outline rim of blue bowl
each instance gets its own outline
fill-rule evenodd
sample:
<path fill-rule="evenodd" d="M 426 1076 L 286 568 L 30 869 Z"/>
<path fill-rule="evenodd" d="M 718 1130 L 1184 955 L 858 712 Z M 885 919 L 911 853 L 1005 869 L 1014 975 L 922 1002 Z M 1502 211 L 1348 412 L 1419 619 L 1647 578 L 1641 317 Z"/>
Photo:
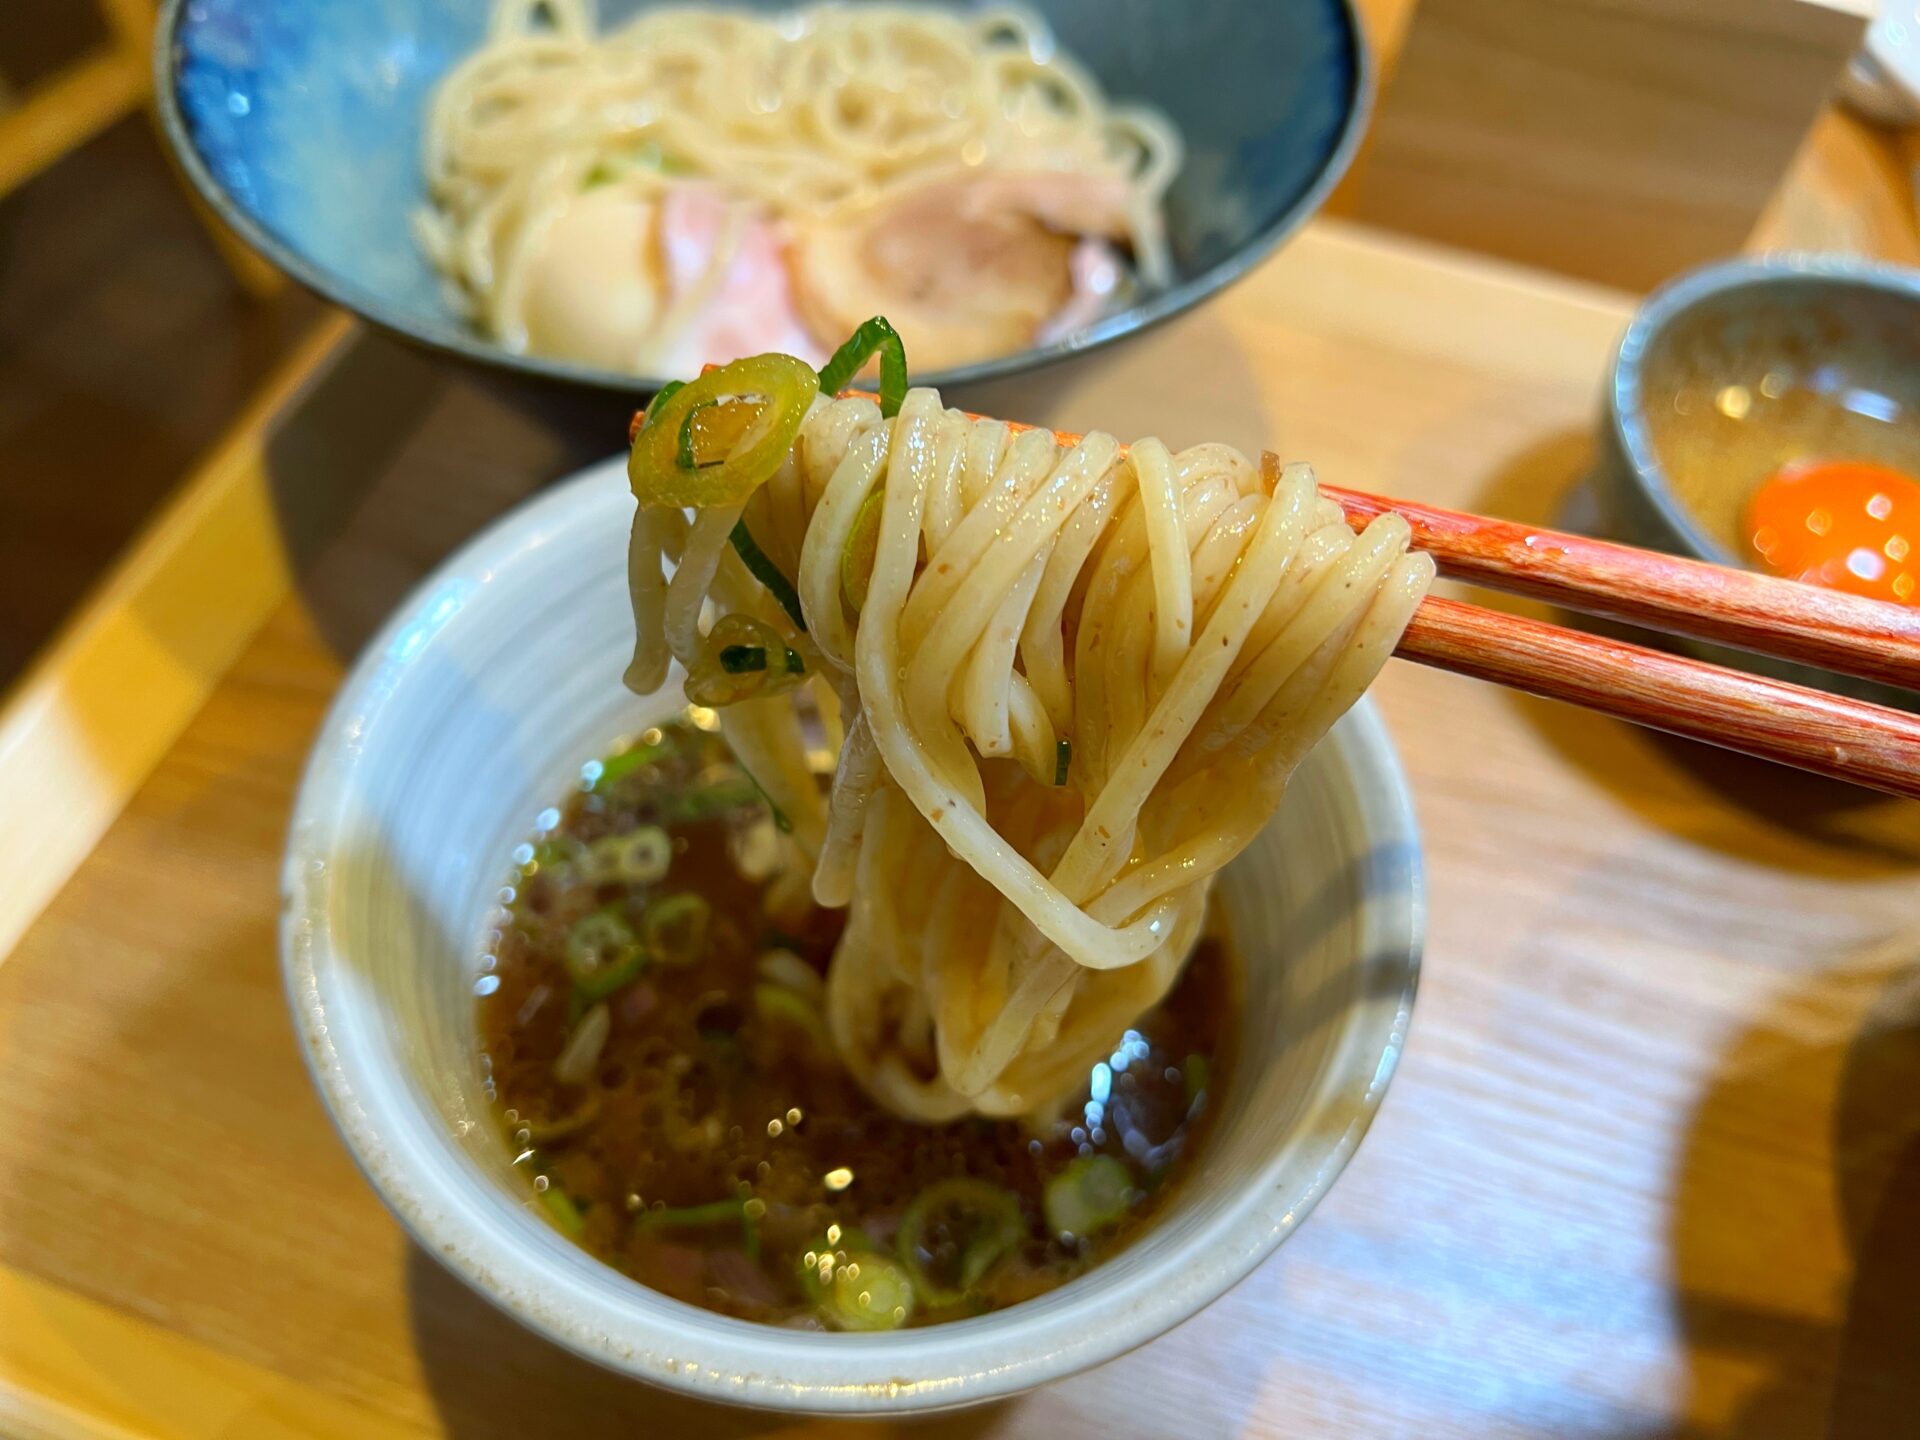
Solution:
<path fill-rule="evenodd" d="M 1750 568 L 1698 525 L 1690 509 L 1672 491 L 1670 477 L 1656 455 L 1646 415 L 1643 364 L 1650 349 L 1675 319 L 1707 299 L 1738 290 L 1786 283 L 1812 281 L 1895 295 L 1920 303 L 1920 270 L 1850 255 L 1789 252 L 1758 258 L 1715 262 L 1683 273 L 1655 289 L 1640 306 L 1616 350 L 1609 395 L 1612 430 L 1639 486 L 1662 518 L 1696 557 L 1732 568 Z"/>
<path fill-rule="evenodd" d="M 246 244 L 310 291 L 415 344 L 435 352 L 549 381 L 623 394 L 651 395 L 671 377 L 639 376 L 547 358 L 510 352 L 476 334 L 428 334 L 414 325 L 406 314 L 311 262 L 237 204 L 204 162 L 181 108 L 177 91 L 176 38 L 186 0 L 164 0 L 156 23 L 153 58 L 155 104 L 167 144 L 199 195 Z M 915 384 L 943 388 L 1003 377 L 1100 349 L 1174 317 L 1238 280 L 1316 214 L 1350 167 L 1372 114 L 1376 67 L 1353 0 L 1332 0 L 1345 23 L 1352 60 L 1352 100 L 1339 133 L 1320 170 L 1297 200 L 1235 251 L 1198 274 L 1052 344 L 913 377 Z"/>

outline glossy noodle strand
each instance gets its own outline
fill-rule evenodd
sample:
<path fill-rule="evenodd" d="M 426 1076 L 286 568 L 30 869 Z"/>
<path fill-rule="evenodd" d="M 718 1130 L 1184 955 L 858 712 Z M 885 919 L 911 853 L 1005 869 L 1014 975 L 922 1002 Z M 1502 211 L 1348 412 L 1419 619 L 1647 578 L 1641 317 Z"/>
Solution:
<path fill-rule="evenodd" d="M 1152 439 L 1127 448 L 1097 432 L 1072 445 L 944 408 L 933 390 L 913 389 L 892 421 L 867 398 L 815 398 L 786 461 L 740 508 L 702 511 L 689 530 L 674 508 L 643 509 L 634 526 L 635 682 L 657 685 L 672 659 L 701 664 L 700 609 L 748 615 L 778 629 L 845 726 L 834 785 L 823 801 L 788 700 L 761 698 L 720 712 L 736 753 L 790 820 L 820 904 L 851 907 L 828 977 L 828 1019 L 838 1051 L 873 1097 L 898 1114 L 924 1120 L 1040 1113 L 1077 1085 L 1123 1029 L 1166 994 L 1200 933 L 1213 878 L 1273 816 L 1292 770 L 1379 671 L 1431 581 L 1432 565 L 1390 514 L 1355 536 L 1302 464 L 1261 470 L 1219 444 L 1174 453 Z M 796 587 L 807 623 L 802 633 L 723 544 L 736 514 Z M 862 524 L 875 526 L 870 575 L 859 575 Z M 857 612 L 848 585 L 865 579 Z"/>

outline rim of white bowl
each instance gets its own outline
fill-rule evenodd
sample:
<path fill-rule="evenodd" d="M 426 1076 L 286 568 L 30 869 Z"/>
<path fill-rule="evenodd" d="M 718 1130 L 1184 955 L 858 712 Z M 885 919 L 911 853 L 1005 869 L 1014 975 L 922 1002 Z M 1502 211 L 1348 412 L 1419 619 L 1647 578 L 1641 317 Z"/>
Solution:
<path fill-rule="evenodd" d="M 1242 1280 L 1299 1226 L 1345 1167 L 1377 1113 L 1405 1043 L 1424 942 L 1426 900 L 1417 825 L 1403 770 L 1378 713 L 1365 698 L 1327 739 L 1375 851 L 1395 855 L 1405 884 L 1372 899 L 1356 913 L 1356 944 L 1369 978 L 1360 1021 L 1339 1038 L 1330 1065 L 1351 1048 L 1373 1060 L 1372 1078 L 1305 1187 L 1278 1188 L 1289 1147 L 1278 1144 L 1207 1223 L 1166 1238 L 1149 1266 L 1105 1265 L 1036 1300 L 968 1320 L 882 1334 L 818 1334 L 732 1319 L 662 1296 L 594 1260 L 521 1206 L 526 1231 L 503 1232 L 489 1221 L 499 1190 L 479 1169 L 388 1143 L 402 1114 L 337 1046 L 329 1017 L 344 983 L 326 922 L 336 866 L 310 864 L 333 855 L 342 800 L 389 695 L 391 676 L 426 647 L 398 653 L 393 641 L 420 619 L 449 580 L 484 585 L 594 504 L 623 455 L 562 481 L 481 531 L 422 581 L 363 650 L 334 700 L 315 740 L 294 806 L 282 881 L 281 959 L 285 987 L 306 1064 L 334 1125 L 363 1175 L 416 1242 L 482 1296 L 541 1336 L 619 1373 L 704 1399 L 759 1408 L 843 1414 L 919 1411 L 967 1406 L 1006 1397 L 1114 1359 L 1189 1318 Z M 1128 1253 L 1154 1245 L 1154 1234 L 1171 1228 L 1169 1214 Z"/>

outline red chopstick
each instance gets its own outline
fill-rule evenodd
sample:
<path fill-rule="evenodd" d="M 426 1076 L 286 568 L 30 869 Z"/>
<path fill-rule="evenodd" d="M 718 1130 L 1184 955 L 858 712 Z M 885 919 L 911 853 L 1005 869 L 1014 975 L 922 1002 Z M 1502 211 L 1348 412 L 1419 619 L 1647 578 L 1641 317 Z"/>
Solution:
<path fill-rule="evenodd" d="M 1341 505 L 1356 530 L 1384 511 L 1407 519 L 1415 545 L 1431 554 L 1444 575 L 1622 622 L 1795 661 L 1862 678 L 1920 690 L 1920 610 L 1771 576 L 1628 547 L 1580 536 L 1322 485 L 1321 492 Z"/>
<path fill-rule="evenodd" d="M 1395 650 L 1400 657 L 1576 705 L 1622 720 L 1905 797 L 1920 798 L 1920 716 L 1441 597 L 1425 598 Z M 1920 688 L 1920 611 L 1793 582 L 1523 525 L 1322 486 L 1357 529 L 1382 512 L 1395 511 L 1409 521 L 1415 545 L 1433 555 L 1441 574 L 1632 624 L 1772 655 L 1906 688 Z M 1077 444 L 1081 436 L 1053 431 L 1058 444 Z M 1277 474 L 1278 458 L 1262 456 L 1263 472 Z"/>
<path fill-rule="evenodd" d="M 1416 614 L 1395 653 L 1413 660 L 1571 703 L 1630 722 L 1906 797 L 1920 798 L 1920 715 L 1438 597 L 1428 597 Z M 1559 604 L 1565 608 L 1903 686 L 1920 688 L 1920 611 L 1795 582 L 1581 537 L 1322 485 L 1357 530 L 1386 511 L 1407 519 L 1415 545 L 1433 555 L 1443 575 Z M 1263 455 L 1263 472 L 1276 473 L 1279 461 Z"/>
<path fill-rule="evenodd" d="M 1902 796 L 1920 799 L 1920 716 L 1437 596 L 1429 596 L 1416 611 L 1395 653 L 1403 658 L 1583 707 L 1636 724 Z"/>

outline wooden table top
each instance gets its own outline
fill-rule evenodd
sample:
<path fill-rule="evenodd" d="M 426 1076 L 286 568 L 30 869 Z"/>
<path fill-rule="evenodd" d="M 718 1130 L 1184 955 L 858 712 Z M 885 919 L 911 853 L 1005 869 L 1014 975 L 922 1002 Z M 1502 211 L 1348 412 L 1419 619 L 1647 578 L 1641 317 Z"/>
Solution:
<path fill-rule="evenodd" d="M 1379 1122 L 1323 1205 L 1265 1267 L 1197 1318 L 1124 1360 L 1012 1402 L 929 1422 L 855 1427 L 706 1408 L 607 1376 L 519 1329 L 411 1246 L 355 1171 L 310 1090 L 285 1017 L 276 956 L 278 850 L 302 759 L 347 658 L 407 586 L 477 524 L 618 440 L 610 427 L 585 444 L 382 341 L 353 336 L 227 460 L 225 496 L 191 495 L 166 530 L 194 585 L 136 592 L 102 651 L 83 635 L 62 656 L 66 748 L 107 769 L 147 692 L 115 690 L 131 665 L 208 678 L 205 705 L 156 688 L 185 724 L 127 803 L 42 797 L 50 844 L 98 808 L 106 831 L 0 970 L 0 1432 L 37 1436 L 723 1436 L 863 1433 L 1001 1437 L 1912 1434 L 1920 1387 L 1912 1346 L 1920 1311 L 1920 806 L 1880 800 L 1401 663 L 1375 689 L 1408 766 L 1428 843 L 1431 937 L 1410 1043 Z M 1281 448 L 1354 487 L 1535 520 L 1577 509 L 1605 366 L 1631 300 L 1323 222 L 1223 298 L 1135 343 L 1031 379 L 966 391 L 969 407 L 1040 422 Z M 218 556 L 265 545 L 291 593 L 230 579 Z M 21 748 L 0 732 L 0 792 L 26 780 Z M 219 615 L 246 618 L 226 652 L 205 637 Z"/>

